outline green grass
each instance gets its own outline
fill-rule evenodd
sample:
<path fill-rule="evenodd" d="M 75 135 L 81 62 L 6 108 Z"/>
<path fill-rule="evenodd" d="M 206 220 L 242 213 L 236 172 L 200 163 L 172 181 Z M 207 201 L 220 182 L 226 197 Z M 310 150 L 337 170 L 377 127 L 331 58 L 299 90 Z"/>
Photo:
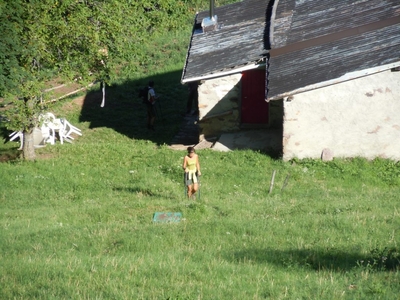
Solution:
<path fill-rule="evenodd" d="M 57 145 L 38 150 L 39 157 L 45 157 L 35 162 L 12 161 L 1 165 L 0 220 L 0 298 L 93 299 L 334 299 L 396 299 L 399 292 L 399 182 L 398 164 L 383 160 L 367 161 L 360 159 L 313 163 L 309 161 L 291 163 L 273 159 L 262 153 L 249 151 L 217 152 L 210 150 L 199 151 L 203 173 L 200 199 L 194 202 L 185 199 L 180 166 L 185 152 L 171 150 L 148 140 L 134 140 L 102 127 L 103 139 L 92 140 L 93 129 L 84 128 L 84 135 L 73 144 Z M 152 222 L 153 213 L 160 211 L 182 212 L 184 220 L 176 224 L 157 224 Z M 272 170 L 277 170 L 273 192 L 268 193 Z M 281 190 L 287 174 L 291 174 L 287 186 Z M 387 170 L 384 176 L 377 176 L 381 170 Z"/>
<path fill-rule="evenodd" d="M 124 73 L 120 81 L 107 88 L 106 107 L 100 108 L 101 96 L 96 86 L 87 94 L 82 107 L 67 99 L 50 108 L 56 115 L 65 117 L 84 132 L 71 144 L 49 146 L 36 150 L 38 158 L 35 162 L 9 160 L 0 164 L 0 299 L 397 299 L 400 292 L 399 215 L 400 163 L 379 159 L 369 161 L 362 159 L 335 160 L 331 162 L 312 160 L 284 162 L 260 152 L 245 150 L 222 153 L 207 149 L 198 151 L 202 165 L 201 198 L 192 202 L 185 198 L 181 165 L 185 152 L 171 150 L 166 146 L 180 127 L 188 90 L 179 82 L 186 49 L 187 36 L 171 33 L 170 38 L 163 37 L 154 44 L 172 41 L 166 49 L 175 47 L 179 53 L 168 52 L 169 58 L 157 69 L 156 63 L 163 54 L 156 52 L 152 67 L 138 73 Z M 145 109 L 136 96 L 137 90 L 151 78 L 156 81 L 156 91 L 162 95 L 162 116 L 156 119 L 156 132 L 147 132 Z M 183 212 L 183 220 L 175 224 L 152 223 L 153 212 Z M 12 159 L 18 144 L 1 141 L 0 154 Z M 268 193 L 273 170 L 277 172 L 273 191 Z M 177 35 L 179 42 L 172 42 Z"/>

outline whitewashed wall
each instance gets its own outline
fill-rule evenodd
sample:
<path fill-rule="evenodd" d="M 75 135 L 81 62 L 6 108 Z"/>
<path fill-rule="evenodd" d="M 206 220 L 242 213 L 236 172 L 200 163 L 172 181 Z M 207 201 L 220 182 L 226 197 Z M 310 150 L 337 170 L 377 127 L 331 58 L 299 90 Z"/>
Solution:
<path fill-rule="evenodd" d="M 325 153 L 330 153 L 335 157 L 364 157 L 368 159 L 379 157 L 400 160 L 400 72 L 385 71 L 380 73 L 303 93 L 295 95 L 291 101 L 284 101 L 283 159 L 288 160 L 295 157 L 300 158 L 321 158 L 322 152 L 326 149 Z"/>
<path fill-rule="evenodd" d="M 198 89 L 199 95 L 199 117 L 200 139 L 201 140 L 205 137 L 217 136 L 221 133 L 235 131 L 239 130 L 240 122 L 240 108 L 241 90 L 240 85 L 241 73 L 228 76 L 207 80 L 200 85 Z"/>

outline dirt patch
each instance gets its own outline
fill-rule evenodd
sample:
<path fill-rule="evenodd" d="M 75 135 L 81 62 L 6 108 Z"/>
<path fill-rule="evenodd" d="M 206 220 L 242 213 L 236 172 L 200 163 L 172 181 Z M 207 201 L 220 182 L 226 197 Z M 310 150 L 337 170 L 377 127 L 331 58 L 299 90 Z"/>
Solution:
<path fill-rule="evenodd" d="M 70 84 L 70 85 L 60 88 L 60 91 L 62 91 L 62 95 L 60 97 L 70 94 L 69 99 L 62 104 L 62 109 L 67 112 L 76 110 L 78 108 L 83 109 L 81 108 L 85 105 L 97 104 L 100 105 L 101 99 L 102 99 L 102 95 L 100 91 L 92 91 L 88 92 L 84 89 L 80 91 L 80 96 L 74 96 L 74 92 L 83 88 L 76 84 Z M 83 96 L 82 93 L 86 93 Z"/>
<path fill-rule="evenodd" d="M 78 108 L 82 108 L 83 104 L 84 104 L 85 98 L 87 96 L 80 96 L 68 101 L 66 101 L 62 106 L 62 110 L 65 112 L 75 111 Z"/>
<path fill-rule="evenodd" d="M 72 100 L 72 104 L 73 103 L 79 106 L 80 107 L 82 107 L 84 103 L 86 96 L 82 96 L 78 97 Z"/>
<path fill-rule="evenodd" d="M 36 159 L 45 160 L 54 158 L 55 156 L 54 154 L 46 153 L 36 153 Z"/>
<path fill-rule="evenodd" d="M 0 163 L 1 163 L 14 160 L 20 157 L 21 152 L 17 151 L 14 152 L 0 153 Z"/>
<path fill-rule="evenodd" d="M 92 91 L 84 95 L 75 97 L 72 99 L 66 102 L 63 106 L 63 110 L 70 111 L 75 110 L 78 106 L 78 108 L 82 108 L 85 105 L 100 105 L 102 97 L 102 96 L 101 92 L 97 91 Z"/>
<path fill-rule="evenodd" d="M 16 150 L 11 149 L 6 152 L 0 153 L 0 163 L 8 162 L 9 161 L 13 161 L 21 158 L 22 156 L 22 150 L 20 150 L 14 149 Z M 51 159 L 55 157 L 55 155 L 51 153 L 40 153 L 39 151 L 35 151 L 36 159 L 37 160 L 44 160 Z"/>

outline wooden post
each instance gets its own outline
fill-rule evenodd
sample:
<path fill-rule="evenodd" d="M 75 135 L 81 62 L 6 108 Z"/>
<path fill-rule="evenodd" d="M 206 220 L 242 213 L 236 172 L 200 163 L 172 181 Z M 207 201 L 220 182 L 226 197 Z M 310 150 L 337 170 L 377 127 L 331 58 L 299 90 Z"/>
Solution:
<path fill-rule="evenodd" d="M 285 179 L 284 183 L 281 189 L 281 193 L 286 186 L 288 182 L 288 180 L 290 176 L 290 174 L 288 174 Z"/>
<path fill-rule="evenodd" d="M 271 181 L 269 191 L 269 195 L 271 193 L 273 188 L 275 175 L 276 174 L 276 170 L 273 171 L 273 172 Z"/>

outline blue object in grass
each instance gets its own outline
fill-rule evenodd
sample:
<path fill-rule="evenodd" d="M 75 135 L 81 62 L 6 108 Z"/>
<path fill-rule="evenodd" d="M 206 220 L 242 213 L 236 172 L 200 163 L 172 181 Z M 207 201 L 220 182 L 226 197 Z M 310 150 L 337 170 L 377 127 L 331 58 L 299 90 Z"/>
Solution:
<path fill-rule="evenodd" d="M 182 213 L 180 212 L 155 212 L 153 216 L 153 222 L 162 223 L 176 223 L 181 221 L 182 217 Z"/>

